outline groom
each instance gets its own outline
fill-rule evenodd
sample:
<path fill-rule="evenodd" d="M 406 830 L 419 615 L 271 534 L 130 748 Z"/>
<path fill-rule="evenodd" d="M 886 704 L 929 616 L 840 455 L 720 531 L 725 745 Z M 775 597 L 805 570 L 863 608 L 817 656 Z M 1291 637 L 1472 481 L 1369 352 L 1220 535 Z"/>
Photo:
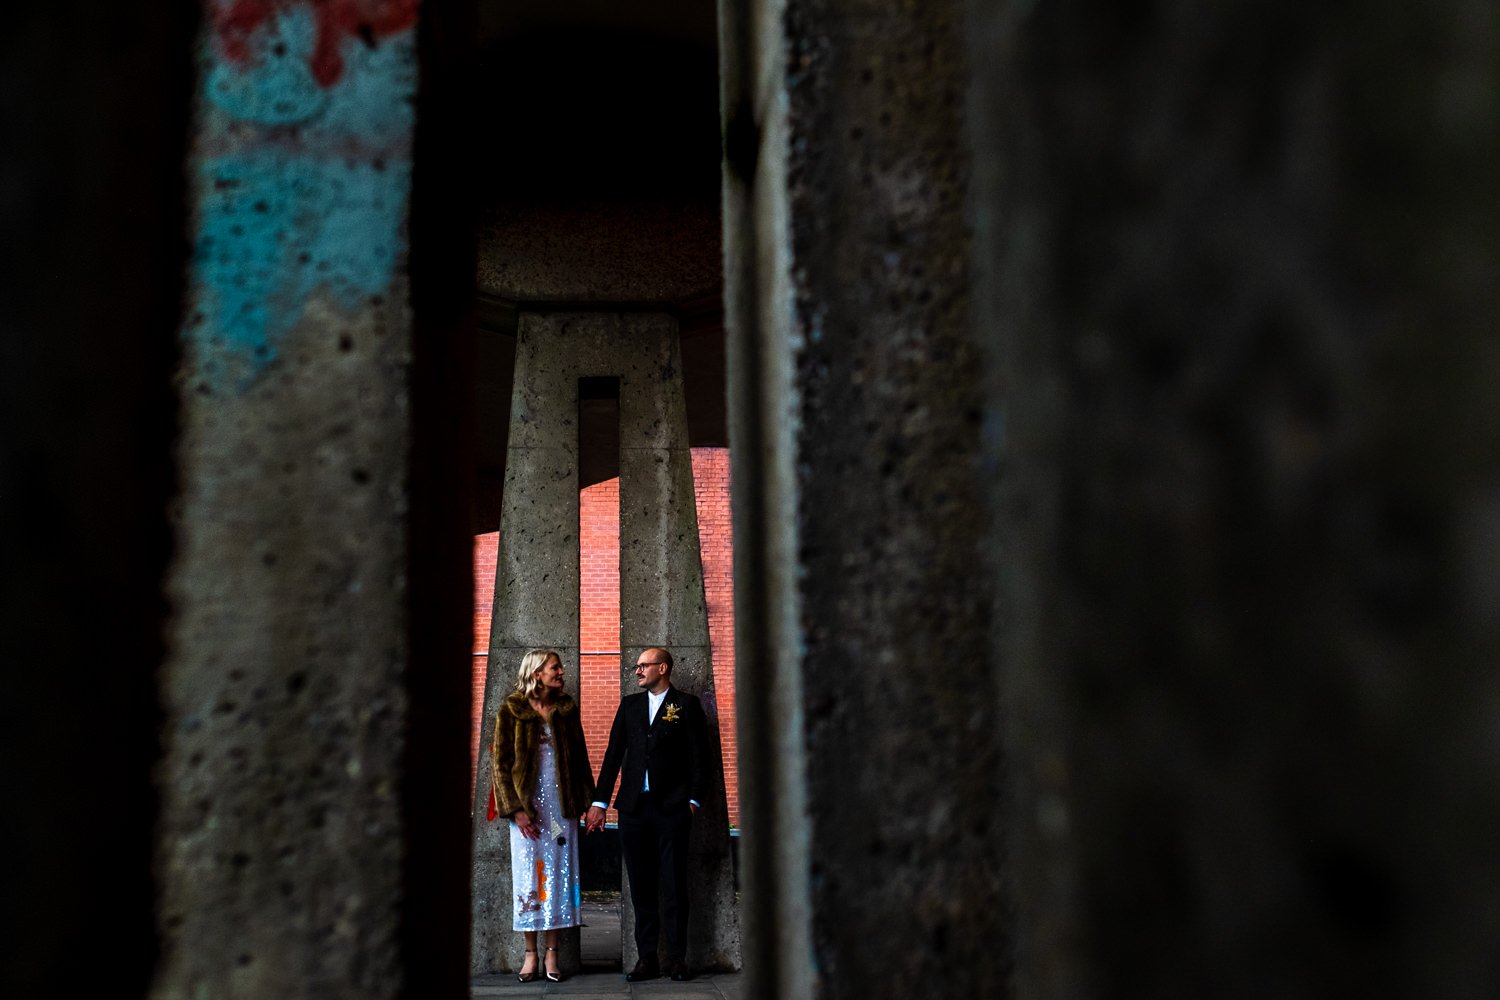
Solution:
<path fill-rule="evenodd" d="M 635 673 L 639 693 L 624 696 L 615 716 L 597 783 L 598 801 L 593 802 L 585 820 L 588 832 L 603 828 L 606 810 L 618 774 L 622 783 L 614 804 L 619 813 L 619 828 L 635 917 L 635 937 L 639 956 L 635 967 L 625 978 L 631 983 L 661 976 L 657 955 L 659 932 L 665 930 L 668 973 L 677 982 L 692 978 L 686 963 L 688 905 L 687 862 L 690 823 L 705 794 L 706 718 L 698 698 L 671 686 L 672 656 L 667 649 L 655 647 L 645 649 L 636 660 Z"/>

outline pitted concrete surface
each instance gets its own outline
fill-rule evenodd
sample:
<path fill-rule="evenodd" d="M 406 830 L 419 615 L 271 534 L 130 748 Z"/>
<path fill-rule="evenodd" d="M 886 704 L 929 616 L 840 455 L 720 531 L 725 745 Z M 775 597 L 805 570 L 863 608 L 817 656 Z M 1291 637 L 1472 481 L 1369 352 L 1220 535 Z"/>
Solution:
<path fill-rule="evenodd" d="M 160 975 L 158 996 L 241 995 L 310 996 L 314 983 L 340 983 L 320 995 L 376 997 L 394 979 L 401 862 L 399 801 L 406 706 L 403 690 L 406 419 L 403 395 L 404 317 L 396 304 L 348 314 L 320 293 L 282 343 L 283 353 L 248 390 L 214 388 L 194 366 L 185 372 L 177 560 L 171 577 L 173 654 L 161 674 L 168 724 L 158 776 L 162 790 L 160 918 L 167 958 Z"/>
<path fill-rule="evenodd" d="M 612 203 L 582 205 L 575 202 L 545 206 L 506 206 L 487 213 L 480 232 L 477 286 L 482 293 L 514 301 L 676 303 L 713 291 L 721 284 L 720 230 L 716 202 L 671 202 L 635 205 Z"/>

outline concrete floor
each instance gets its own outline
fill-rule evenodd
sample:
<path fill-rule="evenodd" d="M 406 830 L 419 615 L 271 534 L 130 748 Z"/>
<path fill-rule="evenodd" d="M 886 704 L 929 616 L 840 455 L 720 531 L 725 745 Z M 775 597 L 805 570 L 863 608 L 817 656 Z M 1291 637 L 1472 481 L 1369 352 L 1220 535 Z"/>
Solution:
<path fill-rule="evenodd" d="M 638 984 L 626 984 L 620 964 L 620 902 L 616 900 L 605 902 L 584 901 L 581 940 L 582 973 L 559 984 L 539 981 L 522 985 L 512 973 L 477 976 L 471 982 L 471 998 L 567 996 L 578 998 L 669 997 L 675 1000 L 740 1000 L 742 976 L 738 973 L 703 975 L 685 983 L 678 983 L 664 978 Z"/>

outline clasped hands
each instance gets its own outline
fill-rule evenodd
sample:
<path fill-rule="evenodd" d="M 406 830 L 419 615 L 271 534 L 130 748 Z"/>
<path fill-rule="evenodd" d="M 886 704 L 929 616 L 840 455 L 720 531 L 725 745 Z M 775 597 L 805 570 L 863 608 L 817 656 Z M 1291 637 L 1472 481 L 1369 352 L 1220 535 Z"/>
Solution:
<path fill-rule="evenodd" d="M 585 833 L 592 833 L 605 828 L 606 810 L 598 806 L 591 806 L 585 815 L 584 820 Z M 695 814 L 698 808 L 697 804 L 690 802 L 689 807 L 691 812 Z"/>
<path fill-rule="evenodd" d="M 513 814 L 512 819 L 521 834 L 528 839 L 540 839 L 541 831 L 525 810 L 518 810 Z M 584 825 L 585 833 L 592 833 L 605 827 L 605 810 L 592 805 L 584 817 Z"/>

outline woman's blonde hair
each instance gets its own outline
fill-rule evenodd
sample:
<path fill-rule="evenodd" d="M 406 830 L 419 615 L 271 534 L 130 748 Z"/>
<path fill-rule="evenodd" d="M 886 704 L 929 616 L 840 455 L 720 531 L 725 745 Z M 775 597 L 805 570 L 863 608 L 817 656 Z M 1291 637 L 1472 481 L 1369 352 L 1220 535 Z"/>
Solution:
<path fill-rule="evenodd" d="M 537 648 L 531 650 L 524 655 L 518 668 L 515 691 L 528 699 L 537 698 L 541 692 L 543 686 L 538 677 L 539 672 L 551 658 L 557 658 L 562 663 L 561 655 L 552 649 Z"/>

